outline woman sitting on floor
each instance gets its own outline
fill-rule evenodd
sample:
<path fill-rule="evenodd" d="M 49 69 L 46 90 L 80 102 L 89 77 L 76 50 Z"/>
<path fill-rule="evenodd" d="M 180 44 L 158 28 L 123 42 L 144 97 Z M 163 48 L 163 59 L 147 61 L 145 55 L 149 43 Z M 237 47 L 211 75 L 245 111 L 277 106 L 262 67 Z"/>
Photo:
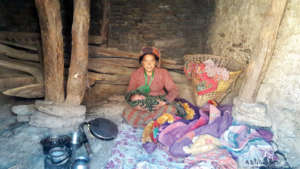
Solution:
<path fill-rule="evenodd" d="M 150 47 L 146 47 L 142 49 L 142 54 L 139 58 L 139 62 L 142 66 L 132 73 L 131 76 L 126 96 L 126 99 L 130 106 L 125 109 L 123 113 L 123 118 L 131 125 L 135 127 L 145 127 L 147 123 L 154 119 L 158 117 L 163 113 L 176 113 L 176 107 L 167 104 L 173 102 L 176 97 L 178 97 L 178 89 L 176 86 L 167 70 L 160 68 L 160 64 L 161 60 L 160 53 L 157 48 Z"/>

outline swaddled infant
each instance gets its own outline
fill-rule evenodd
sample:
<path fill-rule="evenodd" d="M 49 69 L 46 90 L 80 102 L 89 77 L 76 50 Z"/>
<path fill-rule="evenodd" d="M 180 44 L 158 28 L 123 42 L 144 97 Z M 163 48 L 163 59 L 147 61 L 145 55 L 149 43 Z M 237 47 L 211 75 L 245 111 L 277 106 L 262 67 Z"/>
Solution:
<path fill-rule="evenodd" d="M 128 92 L 125 97 L 125 99 L 127 102 L 127 103 L 133 107 L 140 106 L 140 107 L 145 109 L 149 111 L 152 111 L 155 107 L 156 104 L 157 106 L 160 102 L 161 101 L 166 101 L 165 96 L 153 96 L 140 92 L 142 91 L 136 90 L 134 91 Z"/>
<path fill-rule="evenodd" d="M 147 98 L 146 97 L 142 95 L 138 94 L 134 94 L 136 95 L 132 95 L 130 99 L 131 99 L 131 101 L 143 100 Z"/>

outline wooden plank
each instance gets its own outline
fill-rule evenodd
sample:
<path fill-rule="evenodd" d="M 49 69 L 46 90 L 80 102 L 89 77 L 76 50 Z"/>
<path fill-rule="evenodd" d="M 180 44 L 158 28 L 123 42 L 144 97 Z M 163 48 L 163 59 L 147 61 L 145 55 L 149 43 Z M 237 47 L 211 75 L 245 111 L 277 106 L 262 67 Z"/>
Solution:
<path fill-rule="evenodd" d="M 118 84 L 128 84 L 130 77 L 130 75 L 138 68 L 131 68 L 123 66 L 121 66 L 117 63 L 122 63 L 120 62 L 115 62 L 115 66 L 114 64 L 110 64 L 99 62 L 101 63 L 95 62 L 89 62 L 88 66 L 88 70 L 90 70 L 89 75 L 89 82 L 90 86 L 92 84 L 96 81 L 104 81 L 108 83 L 109 82 Z M 175 83 L 187 83 L 188 80 L 186 78 L 184 74 L 176 72 L 170 71 L 169 72 Z"/>
<path fill-rule="evenodd" d="M 88 67 L 89 70 L 101 73 L 114 74 L 126 75 L 130 75 L 132 72 L 136 70 L 136 68 L 131 68 L 119 66 L 115 66 L 115 67 L 112 65 L 105 65 L 99 64 L 102 66 L 98 66 L 100 65 L 96 63 L 90 63 L 89 62 Z"/>
<path fill-rule="evenodd" d="M 141 66 L 138 61 L 138 59 L 130 58 L 125 58 L 111 57 L 107 56 L 109 57 L 90 58 L 89 59 L 89 64 L 93 65 L 98 67 L 104 65 L 121 66 L 133 68 L 137 68 Z M 170 70 L 174 70 L 183 71 L 183 63 L 182 65 L 176 64 L 163 63 L 161 67 Z"/>
<path fill-rule="evenodd" d="M 20 87 L 10 89 L 3 91 L 3 94 L 10 96 L 13 96 L 25 98 L 40 98 L 44 97 L 44 88 L 43 84 L 39 83 L 40 84 L 32 84 Z"/>
<path fill-rule="evenodd" d="M 17 43 L 22 44 L 30 45 L 31 46 L 35 46 L 40 40 L 40 35 L 39 33 L 25 32 L 16 32 L 4 31 L 0 31 L 0 39 L 3 40 Z"/>
<path fill-rule="evenodd" d="M 94 87 L 87 90 L 84 101 L 88 106 L 96 104 L 105 100 L 109 97 L 113 95 L 124 95 L 127 89 L 127 85 L 119 85 L 107 84 L 97 83 Z"/>
<path fill-rule="evenodd" d="M 140 67 L 140 65 L 136 59 L 120 58 L 89 58 L 89 64 L 91 68 L 94 67 L 100 67 L 106 65 L 117 66 L 121 67 L 136 68 Z"/>
<path fill-rule="evenodd" d="M 103 83 L 116 85 L 117 84 L 124 85 L 128 85 L 130 79 L 130 75 L 124 76 L 126 75 L 112 74 L 107 74 L 91 72 L 88 72 L 88 76 L 89 84 L 90 86 L 96 83 Z"/>
<path fill-rule="evenodd" d="M 32 84 L 35 82 L 35 78 L 32 76 L 28 75 L 24 75 L 22 76 L 16 77 L 12 77 L 0 78 L 0 91 L 8 90 L 9 89 L 27 85 Z"/>
<path fill-rule="evenodd" d="M 114 48 L 108 48 L 93 46 L 89 46 L 89 52 L 90 56 L 101 56 L 106 55 L 104 56 L 122 57 L 126 58 L 139 59 L 137 58 L 141 55 L 138 53 L 124 51 Z M 168 64 L 179 65 L 183 65 L 183 61 L 173 59 L 169 59 L 163 58 L 162 60 L 162 64 Z"/>
<path fill-rule="evenodd" d="M 26 45 L 15 42 L 13 42 L 5 40 L 0 40 L 0 43 L 3 44 L 17 47 L 33 51 L 37 52 L 37 50 L 38 52 L 37 47 L 29 45 Z"/>
<path fill-rule="evenodd" d="M 102 55 L 115 57 L 117 56 L 120 57 L 135 59 L 137 60 L 140 54 L 138 53 L 124 51 L 114 48 L 109 48 L 94 46 L 90 45 L 89 48 L 89 55 L 93 57 L 96 56 L 104 56 Z M 14 41 L 18 41 L 18 40 L 22 41 L 26 40 L 25 41 L 30 39 L 35 41 L 35 44 L 39 43 L 39 39 L 40 35 L 39 33 L 16 32 L 6 32 L 0 31 L 0 40 L 7 40 L 9 43 L 9 39 Z M 172 69 L 178 69 L 183 70 L 183 60 L 179 60 L 163 58 L 162 61 L 162 66 L 163 68 Z M 103 42 L 102 37 L 100 36 L 93 35 L 89 35 L 89 43 L 92 44 L 102 44 Z M 36 48 L 35 46 L 34 49 Z"/>
<path fill-rule="evenodd" d="M 261 84 L 263 80 L 269 64 L 272 57 L 275 45 L 279 27 L 286 8 L 287 0 L 272 0 L 271 6 L 267 13 L 265 17 L 256 47 L 248 67 L 246 71 L 246 75 L 245 80 L 240 89 L 239 97 L 242 101 L 249 102 L 255 102 L 256 97 Z"/>
<path fill-rule="evenodd" d="M 31 53 L 23 50 L 19 50 L 8 46 L 6 45 L 0 44 L 0 53 L 1 55 L 5 55 L 10 57 L 19 59 L 24 60 L 39 62 L 39 57 L 37 53 Z"/>
<path fill-rule="evenodd" d="M 33 63 L 23 61 L 23 62 L 19 60 L 6 58 L 2 57 L 0 57 L 0 67 L 2 67 L 10 69 L 22 71 L 30 74 L 34 76 L 37 82 L 43 83 L 43 75 L 41 70 L 40 67 L 36 67 L 40 65 L 39 64 L 37 65 Z"/>
<path fill-rule="evenodd" d="M 4 31 L 0 31 L 0 41 L 7 43 L 10 43 L 14 45 L 19 45 L 20 47 L 24 47 L 33 50 L 37 50 L 35 46 L 39 43 L 40 39 L 40 33 L 24 32 L 16 32 Z M 97 35 L 89 35 L 89 44 L 95 44 L 100 45 L 104 43 L 104 42 L 101 36 Z"/>

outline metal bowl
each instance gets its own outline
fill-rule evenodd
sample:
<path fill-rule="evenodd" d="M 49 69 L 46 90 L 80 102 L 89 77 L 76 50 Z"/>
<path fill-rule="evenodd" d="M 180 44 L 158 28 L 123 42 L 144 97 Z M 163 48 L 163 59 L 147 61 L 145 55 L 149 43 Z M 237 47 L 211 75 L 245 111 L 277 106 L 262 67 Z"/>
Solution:
<path fill-rule="evenodd" d="M 69 169 L 71 165 L 71 160 L 72 159 L 68 158 L 58 163 L 53 163 L 52 160 L 47 157 L 46 157 L 44 161 L 44 169 Z"/>
<path fill-rule="evenodd" d="M 43 147 L 43 151 L 45 155 L 49 154 L 49 150 L 55 147 L 65 147 L 70 148 L 70 146 L 71 138 L 67 135 L 61 135 L 59 136 L 50 136 L 43 138 L 40 142 Z"/>
<path fill-rule="evenodd" d="M 74 160 L 74 161 L 72 165 L 72 168 L 70 169 L 89 169 L 89 158 L 84 156 L 80 156 L 78 157 Z"/>

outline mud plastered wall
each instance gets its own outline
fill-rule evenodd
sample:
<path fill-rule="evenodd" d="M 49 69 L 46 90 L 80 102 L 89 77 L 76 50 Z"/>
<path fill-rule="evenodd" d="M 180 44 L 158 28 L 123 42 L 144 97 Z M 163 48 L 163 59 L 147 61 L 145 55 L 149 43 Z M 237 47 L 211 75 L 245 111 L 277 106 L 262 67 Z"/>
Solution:
<path fill-rule="evenodd" d="M 281 148 L 288 156 L 290 163 L 294 166 L 300 167 L 300 146 L 299 148 L 300 137 L 300 73 L 299 69 L 300 65 L 300 26 L 299 28 L 300 20 L 300 0 L 289 0 L 287 6 L 285 13 L 279 29 L 276 45 L 272 59 L 264 80 L 259 91 L 257 101 L 267 104 L 268 108 L 268 113 L 272 120 L 272 128 L 275 134 L 275 138 Z"/>
<path fill-rule="evenodd" d="M 257 98 L 257 102 L 261 102 L 267 105 L 268 113 L 272 120 L 272 128 L 275 140 L 279 145 L 280 149 L 287 154 L 290 165 L 300 167 L 300 163 L 299 159 L 300 153 L 300 149 L 297 145 L 300 141 L 300 76 L 299 70 L 300 64 L 300 48 L 299 44 L 300 40 L 300 19 L 300 0 L 289 0 L 287 6 L 285 13 L 279 29 L 273 56 L 264 80 L 260 88 Z M 248 63 L 252 56 L 262 24 L 266 12 L 270 6 L 272 0 L 235 1 L 237 0 L 216 0 L 216 13 L 210 29 L 207 45 L 211 52 L 217 55 L 230 56 L 243 63 Z"/>
<path fill-rule="evenodd" d="M 215 12 L 212 18 L 210 28 L 208 34 L 208 39 L 206 45 L 208 53 L 221 56 L 229 57 L 233 58 L 239 62 L 244 65 L 248 64 L 251 57 L 263 22 L 264 16 L 267 10 L 271 3 L 271 0 L 255 0 L 247 1 L 225 0 L 216 0 L 215 5 L 216 5 Z M 243 74 L 242 74 L 232 91 L 223 101 L 223 103 L 232 104 L 233 98 L 237 96 L 243 79 Z"/>
<path fill-rule="evenodd" d="M 211 26 L 209 30 L 209 37 L 207 42 L 207 46 L 212 54 L 224 56 L 228 56 L 232 57 L 238 61 L 245 64 L 249 62 L 254 47 L 259 34 L 265 13 L 269 6 L 271 1 L 269 0 L 254 0 L 248 1 L 226 0 L 216 0 L 216 5 L 215 14 L 213 18 Z"/>

